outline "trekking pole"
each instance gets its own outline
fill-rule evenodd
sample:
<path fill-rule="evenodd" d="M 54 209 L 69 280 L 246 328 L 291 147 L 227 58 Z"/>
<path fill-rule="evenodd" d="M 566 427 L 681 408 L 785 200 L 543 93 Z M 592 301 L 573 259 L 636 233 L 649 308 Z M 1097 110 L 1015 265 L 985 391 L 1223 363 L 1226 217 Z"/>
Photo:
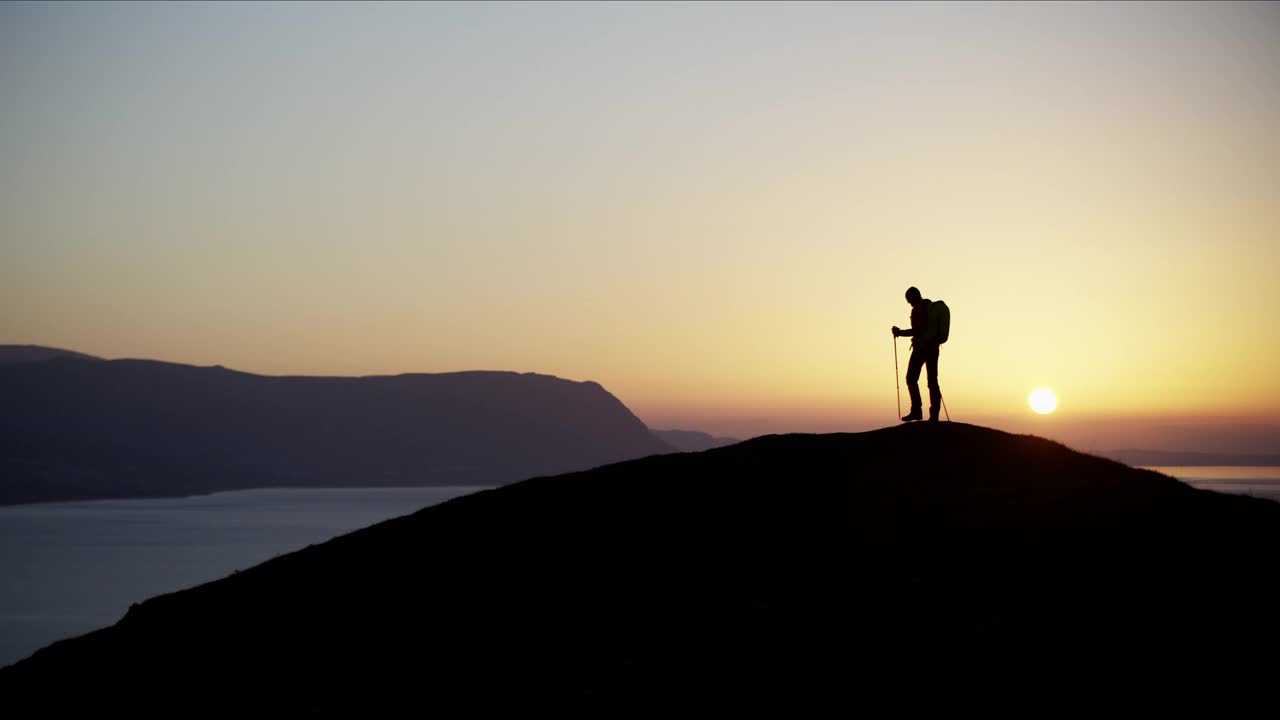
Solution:
<path fill-rule="evenodd" d="M 900 419 L 902 416 L 901 412 L 900 393 L 900 384 L 898 368 L 897 336 L 895 334 L 893 337 L 894 352 L 895 368 L 895 384 L 897 404 L 898 416 Z"/>
<path fill-rule="evenodd" d="M 946 415 L 947 422 L 951 422 L 950 415 L 949 417 L 949 412 L 946 407 L 945 398 L 940 398 L 944 411 Z"/>

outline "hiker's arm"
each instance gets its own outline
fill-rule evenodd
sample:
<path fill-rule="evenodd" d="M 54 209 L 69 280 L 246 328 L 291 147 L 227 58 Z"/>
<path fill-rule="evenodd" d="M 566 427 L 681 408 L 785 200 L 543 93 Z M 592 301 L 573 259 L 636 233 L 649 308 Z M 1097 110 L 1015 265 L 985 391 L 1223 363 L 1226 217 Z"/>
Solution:
<path fill-rule="evenodd" d="M 896 337 L 910 337 L 914 335 L 914 330 L 910 329 L 901 329 L 894 325 L 893 330 Z"/>

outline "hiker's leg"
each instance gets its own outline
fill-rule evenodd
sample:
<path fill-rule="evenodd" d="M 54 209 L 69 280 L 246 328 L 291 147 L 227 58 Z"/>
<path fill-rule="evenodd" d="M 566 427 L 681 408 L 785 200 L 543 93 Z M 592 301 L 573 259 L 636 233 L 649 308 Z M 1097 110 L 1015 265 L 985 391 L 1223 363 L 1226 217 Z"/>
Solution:
<path fill-rule="evenodd" d="M 918 382 L 922 366 L 925 360 L 925 354 L 918 350 L 913 349 L 909 361 L 906 377 L 911 403 L 911 414 L 920 414 L 922 407 L 922 400 Z"/>
<path fill-rule="evenodd" d="M 927 369 L 927 381 L 930 397 L 930 418 L 936 418 L 939 412 L 942 395 L 938 381 L 938 370 L 939 348 L 935 346 L 931 350 L 924 361 Z"/>

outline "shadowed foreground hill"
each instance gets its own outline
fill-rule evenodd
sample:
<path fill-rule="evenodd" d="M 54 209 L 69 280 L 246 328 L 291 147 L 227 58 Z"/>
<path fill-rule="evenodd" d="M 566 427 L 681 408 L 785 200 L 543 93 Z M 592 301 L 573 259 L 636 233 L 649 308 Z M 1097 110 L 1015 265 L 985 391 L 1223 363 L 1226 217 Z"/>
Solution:
<path fill-rule="evenodd" d="M 353 714 L 400 710 L 444 716 L 790 715 L 869 712 L 874 716 L 956 714 L 969 711 L 1068 717 L 1135 712 L 1210 716 L 1277 706 L 1280 504 L 1199 491 L 1160 475 L 1077 453 L 1049 441 L 965 425 L 923 423 L 861 434 L 770 436 L 701 453 L 657 456 L 570 475 L 535 479 L 455 500 L 278 558 L 215 583 L 146 601 L 111 628 L 53 646 L 0 673 L 0 690 L 63 706 L 159 713 L 174 707 Z"/>
<path fill-rule="evenodd" d="M 362 377 L 277 377 L 145 360 L 96 360 L 58 357 L 0 365 L 0 504 L 90 498 L 175 496 L 254 487 L 361 487 L 431 485 L 495 485 L 538 475 L 573 471 L 671 450 L 616 398 L 594 382 L 573 382 L 543 375 L 502 372 L 472 372 Z"/>

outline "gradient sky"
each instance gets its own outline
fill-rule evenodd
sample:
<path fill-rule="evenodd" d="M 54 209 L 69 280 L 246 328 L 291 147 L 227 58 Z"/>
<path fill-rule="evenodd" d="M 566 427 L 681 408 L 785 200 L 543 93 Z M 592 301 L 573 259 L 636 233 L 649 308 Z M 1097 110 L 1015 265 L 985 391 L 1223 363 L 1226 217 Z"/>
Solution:
<path fill-rule="evenodd" d="M 0 342 L 54 345 L 110 357 L 146 357 L 274 374 L 371 374 L 486 369 L 531 371 L 602 383 L 653 427 L 687 427 L 743 436 L 764 432 L 862 429 L 894 421 L 892 324 L 908 325 L 903 291 L 911 284 L 953 308 L 953 339 L 942 349 L 942 382 L 953 417 L 1107 446 L 1137 443 L 1153 426 L 1244 428 L 1202 448 L 1280 449 L 1280 297 L 1280 7 L 1275 4 L 461 4 L 2 4 L 0 22 Z M 1060 410 L 1041 419 L 1025 406 L 1035 386 L 1055 389 Z"/>

